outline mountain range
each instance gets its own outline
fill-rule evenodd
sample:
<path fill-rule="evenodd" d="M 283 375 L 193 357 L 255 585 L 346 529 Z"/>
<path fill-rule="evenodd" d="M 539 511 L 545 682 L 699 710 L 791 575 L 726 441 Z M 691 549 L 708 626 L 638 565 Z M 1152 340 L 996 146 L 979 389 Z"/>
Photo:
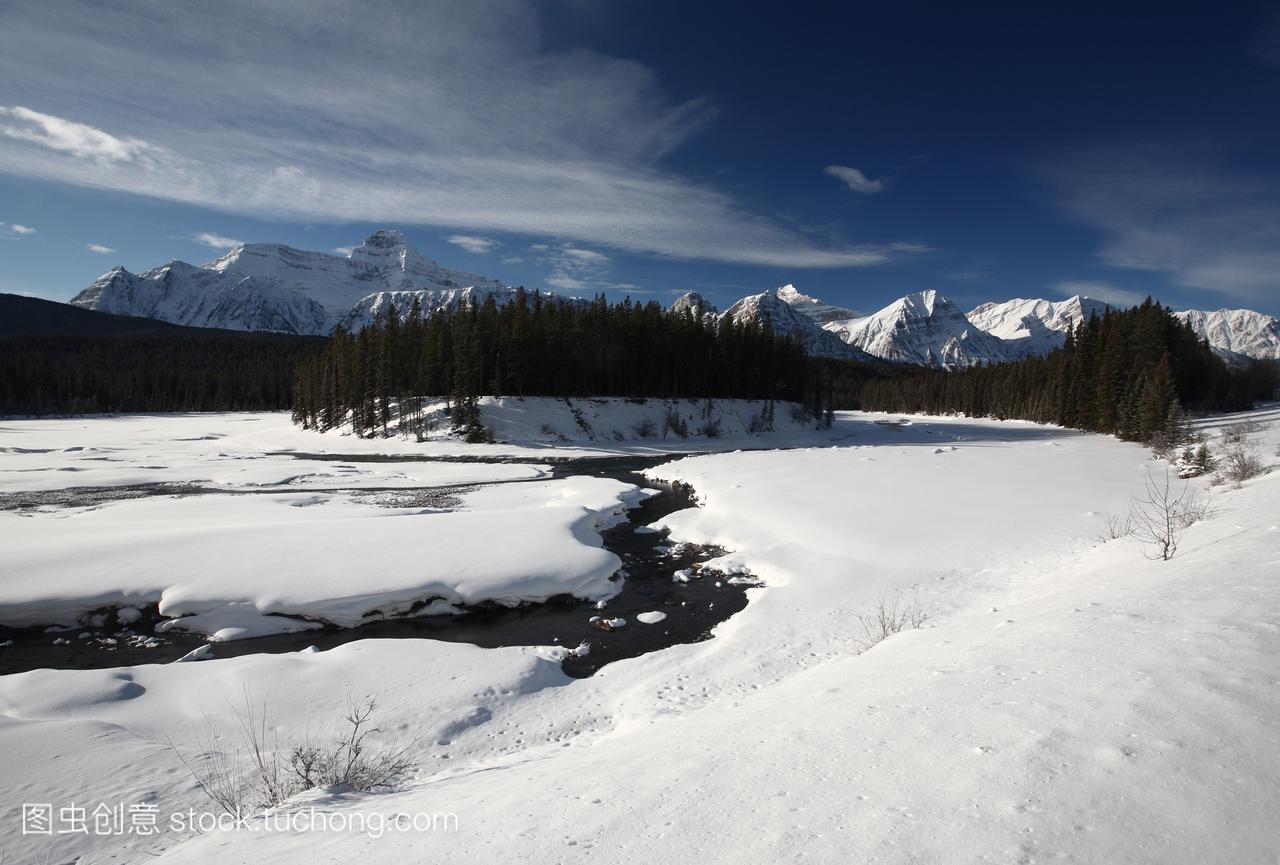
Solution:
<path fill-rule="evenodd" d="M 347 256 L 305 251 L 273 243 L 243 244 L 215 260 L 199 266 L 176 260 L 136 275 L 120 266 L 102 275 L 70 302 L 85 309 L 153 319 L 188 326 L 312 335 L 329 334 L 338 324 L 353 330 L 374 320 L 391 303 L 404 314 L 416 299 L 425 312 L 494 297 L 501 304 L 516 290 L 493 278 L 445 267 L 411 249 L 401 231 L 379 230 L 370 235 Z M 1105 302 L 1080 296 L 1064 300 L 1022 299 L 982 304 L 966 313 L 941 294 L 931 290 L 910 294 L 869 315 L 827 303 L 788 285 L 743 298 L 721 313 L 698 293 L 683 294 L 671 306 L 701 315 L 718 315 L 739 322 L 754 320 L 800 340 L 815 355 L 954 368 L 1013 360 L 1060 347 L 1069 327 L 1107 309 Z M 1223 357 L 1234 363 L 1252 359 L 1280 359 L 1280 320 L 1249 309 L 1177 312 Z"/>

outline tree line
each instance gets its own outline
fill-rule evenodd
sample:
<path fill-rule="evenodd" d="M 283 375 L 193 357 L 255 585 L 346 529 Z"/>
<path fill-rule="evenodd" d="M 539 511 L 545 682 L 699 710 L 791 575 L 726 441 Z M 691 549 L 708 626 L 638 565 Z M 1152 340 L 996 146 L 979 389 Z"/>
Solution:
<path fill-rule="evenodd" d="M 425 400 L 448 400 L 453 426 L 471 438 L 483 438 L 478 406 L 479 396 L 596 396 L 678 398 L 735 398 L 805 402 L 819 417 L 830 394 L 801 345 L 753 322 L 737 323 L 687 311 L 672 312 L 653 302 L 571 301 L 518 290 L 501 306 L 493 298 L 424 313 L 416 299 L 408 310 L 388 305 L 373 323 L 353 333 L 339 328 L 324 351 L 300 362 L 295 376 L 294 420 L 305 428 L 326 430 L 350 424 L 358 435 L 385 432 L 394 421 L 401 430 L 412 433 L 422 421 Z"/>
<path fill-rule="evenodd" d="M 261 334 L 208 333 L 176 335 L 69 336 L 65 335 L 25 336 L 0 339 L 0 414 L 25 415 L 125 412 L 277 410 L 290 407 L 295 366 L 300 359 L 321 350 L 323 339 Z"/>
<path fill-rule="evenodd" d="M 954 413 L 1003 419 L 1015 418 L 1116 435 L 1125 439 L 1159 444 L 1181 436 L 1183 412 L 1232 411 L 1247 408 L 1253 400 L 1270 397 L 1276 386 L 1275 365 L 1256 364 L 1245 370 L 1231 370 L 1187 324 L 1177 319 L 1168 308 L 1148 298 L 1141 306 L 1094 315 L 1068 331 L 1062 349 L 1016 362 L 951 371 L 914 369 L 862 382 L 859 400 L 862 409 L 896 412 Z"/>

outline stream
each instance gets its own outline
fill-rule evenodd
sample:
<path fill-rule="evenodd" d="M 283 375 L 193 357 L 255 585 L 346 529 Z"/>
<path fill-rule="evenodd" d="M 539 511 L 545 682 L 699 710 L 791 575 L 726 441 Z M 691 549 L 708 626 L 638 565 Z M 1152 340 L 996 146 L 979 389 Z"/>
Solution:
<path fill-rule="evenodd" d="M 92 669 L 174 661 L 200 646 L 209 646 L 215 658 L 332 648 L 356 640 L 375 638 L 430 639 L 468 643 L 487 648 L 514 646 L 563 646 L 570 649 L 589 642 L 589 652 L 569 654 L 561 664 L 567 676 L 588 677 L 609 663 L 677 645 L 710 639 L 713 628 L 747 606 L 746 588 L 758 583 L 711 573 L 674 583 L 673 574 L 726 552 L 718 548 L 686 544 L 670 545 L 665 535 L 636 530 L 677 510 L 698 506 L 689 487 L 648 481 L 640 472 L 680 456 L 665 455 L 657 457 L 607 457 L 540 459 L 535 463 L 552 466 L 552 479 L 586 475 L 611 478 L 659 491 L 628 513 L 628 521 L 601 533 L 604 547 L 619 556 L 626 574 L 621 592 L 599 611 L 593 603 L 562 594 L 542 603 L 508 607 L 493 603 L 476 604 L 460 614 L 386 618 L 351 628 L 334 627 L 209 644 L 202 635 L 171 630 L 157 635 L 152 631 L 160 620 L 154 604 L 142 608 L 143 618 L 127 625 L 117 622 L 114 608 L 96 611 L 93 624 L 64 629 L 0 627 L 0 643 L 13 642 L 0 650 L 0 675 L 40 668 Z M 266 495 L 297 492 L 291 489 L 232 491 L 195 485 L 150 484 L 127 487 L 70 489 L 0 497 L 0 509 L 42 506 L 81 506 L 140 496 L 220 494 Z M 386 497 L 388 506 L 457 506 L 457 495 L 486 484 L 384 489 L 336 489 L 322 491 Z M 290 453 L 294 458 L 347 462 L 388 461 L 383 456 Z M 412 457 L 396 456 L 395 461 L 532 463 L 529 459 Z M 592 617 L 625 618 L 626 626 L 606 631 Z M 639 613 L 665 613 L 665 619 L 651 625 L 638 620 Z M 527 479 L 485 483 L 525 483 Z"/>

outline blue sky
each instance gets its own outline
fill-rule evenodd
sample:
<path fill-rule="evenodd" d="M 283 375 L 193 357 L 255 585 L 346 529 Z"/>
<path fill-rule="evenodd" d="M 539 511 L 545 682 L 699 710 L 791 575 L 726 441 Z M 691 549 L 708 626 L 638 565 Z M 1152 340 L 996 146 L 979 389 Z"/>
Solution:
<path fill-rule="evenodd" d="M 826 300 L 870 311 L 908 291 L 936 288 L 965 307 L 987 300 L 1082 293 L 1121 302 L 1151 293 L 1177 308 L 1239 306 L 1280 312 L 1280 3 L 951 4 L 590 2 L 350 3 L 333 0 L 90 3 L 14 0 L 0 6 L 0 290 L 66 300 L 116 263 L 138 271 L 174 258 L 206 262 L 235 241 L 278 241 L 318 251 L 350 247 L 376 227 L 401 227 L 419 250 L 447 264 L 533 287 L 667 299 L 693 289 L 720 303 L 787 282 Z"/>

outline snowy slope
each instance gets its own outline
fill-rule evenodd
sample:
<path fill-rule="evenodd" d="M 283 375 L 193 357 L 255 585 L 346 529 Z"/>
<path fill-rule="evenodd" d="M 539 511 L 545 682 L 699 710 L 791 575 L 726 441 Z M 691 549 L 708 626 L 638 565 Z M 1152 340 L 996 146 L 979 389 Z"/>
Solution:
<path fill-rule="evenodd" d="M 299 800 L 287 810 L 363 821 L 397 814 L 456 813 L 456 829 L 436 832 L 256 831 L 48 838 L 11 835 L 13 861 L 153 861 L 208 863 L 351 861 L 466 863 L 789 862 L 847 863 L 1096 862 L 1170 865 L 1277 861 L 1280 849 L 1273 818 L 1280 754 L 1273 746 L 1280 705 L 1274 674 L 1280 643 L 1275 537 L 1280 528 L 1280 471 L 1216 494 L 1216 515 L 1190 529 L 1173 561 L 1151 561 L 1135 540 L 1097 541 L 1103 513 L 1124 508 L 1155 464 L 1142 448 L 1103 437 L 1023 423 L 927 418 L 890 425 L 894 417 L 840 414 L 836 429 L 851 447 L 702 456 L 659 467 L 652 475 L 693 483 L 705 507 L 666 518 L 677 539 L 721 542 L 765 581 L 746 609 L 716 629 L 716 638 L 613 664 L 590 679 L 570 682 L 555 669 L 555 650 L 487 650 L 429 641 L 363 641 L 329 651 L 98 671 L 39 670 L 0 679 L 0 746 L 9 757 L 0 802 L 10 812 L 26 801 L 156 803 L 164 815 L 201 803 L 194 783 L 165 745 L 170 740 L 198 760 L 192 731 L 210 723 L 234 740 L 234 712 L 249 691 L 268 708 L 285 744 L 332 722 L 352 692 L 379 700 L 377 745 L 411 745 L 420 767 L 410 788 L 387 796 L 326 791 Z M 867 650 L 858 618 L 894 587 L 916 587 L 933 617 L 924 629 L 902 632 Z"/>
<path fill-rule="evenodd" d="M 791 283 L 777 289 L 776 295 L 799 313 L 821 327 L 830 321 L 847 320 L 862 317 L 861 313 L 850 309 L 829 304 L 819 299 L 802 293 Z"/>
<path fill-rule="evenodd" d="M 984 303 L 969 312 L 967 318 L 976 326 L 992 335 L 1008 342 L 1013 350 L 1022 355 L 1042 355 L 1063 345 L 1066 331 L 1095 314 L 1101 316 L 1107 309 L 1106 303 L 1077 295 L 1063 301 L 1051 301 L 1040 299 L 1015 299 L 1001 303 Z"/>
<path fill-rule="evenodd" d="M 1186 322 L 1202 337 L 1208 340 L 1212 348 L 1221 355 L 1231 360 L 1254 359 L 1280 359 L 1280 321 L 1272 316 L 1246 309 L 1221 309 L 1211 312 L 1194 310 L 1175 313 L 1177 317 Z"/>
<path fill-rule="evenodd" d="M 148 318 L 189 326 L 302 334 L 326 333 L 330 316 L 324 307 L 308 296 L 272 282 L 173 261 L 165 265 L 136 275 L 119 266 L 100 277 L 71 301 L 73 305 L 100 312 Z"/>
<path fill-rule="evenodd" d="M 754 321 L 762 325 L 767 325 L 777 334 L 798 338 L 811 355 L 866 360 L 872 359 L 858 347 L 847 345 L 836 336 L 824 330 L 780 297 L 781 289 L 768 291 L 742 298 L 723 313 L 722 318 L 739 323 Z"/>
<path fill-rule="evenodd" d="M 1015 359 L 1018 354 L 1008 344 L 975 326 L 955 305 L 934 290 L 928 290 L 903 297 L 870 316 L 850 320 L 830 322 L 824 327 L 849 344 L 876 357 L 893 362 L 952 368 L 964 367 L 979 363 L 994 363 Z"/>
<path fill-rule="evenodd" d="M 70 302 L 75 305 L 106 312 L 154 318 L 179 324 L 240 330 L 264 330 L 302 334 L 325 334 L 367 296 L 391 291 L 426 291 L 432 297 L 452 298 L 468 286 L 480 291 L 506 291 L 497 280 L 444 267 L 409 248 L 402 231 L 382 230 L 373 233 L 347 257 L 298 250 L 281 244 L 256 243 L 239 246 L 217 260 L 198 267 L 179 261 L 136 275 L 120 267 L 102 276 Z"/>

